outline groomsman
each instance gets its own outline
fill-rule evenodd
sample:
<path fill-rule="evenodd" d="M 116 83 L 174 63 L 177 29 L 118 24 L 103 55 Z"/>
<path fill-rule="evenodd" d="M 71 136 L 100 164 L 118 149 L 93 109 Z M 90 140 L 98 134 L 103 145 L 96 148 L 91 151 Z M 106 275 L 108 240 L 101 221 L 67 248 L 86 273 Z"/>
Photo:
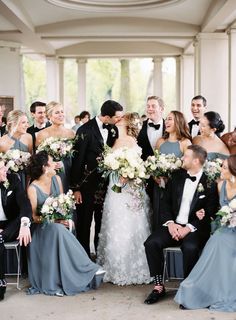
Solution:
<path fill-rule="evenodd" d="M 151 277 L 154 277 L 155 288 L 149 295 L 145 301 L 146 304 L 152 304 L 156 302 L 165 295 L 165 289 L 162 281 L 163 269 L 163 249 L 170 246 L 180 246 L 183 254 L 184 277 L 188 276 L 198 259 L 202 249 L 209 237 L 210 233 L 210 224 L 211 218 L 217 212 L 219 200 L 215 182 L 209 185 L 207 177 L 203 171 L 203 165 L 207 156 L 206 150 L 197 145 L 190 145 L 187 149 L 183 157 L 183 168 L 173 174 L 172 178 L 168 181 L 164 195 L 160 205 L 161 226 L 154 232 L 149 237 L 144 244 Z M 198 219 L 197 214 L 203 216 L 202 220 Z"/>
<path fill-rule="evenodd" d="M 143 160 L 146 160 L 148 156 L 153 156 L 157 140 L 163 136 L 165 129 L 165 123 L 163 118 L 164 106 L 164 101 L 160 97 L 156 96 L 149 96 L 147 99 L 146 112 L 148 120 L 143 121 L 143 125 L 141 130 L 137 139 L 138 144 L 142 149 L 142 156 Z M 159 223 L 158 215 L 159 217 L 159 203 L 162 192 L 159 187 L 152 178 L 148 180 L 147 191 L 153 205 L 153 216 L 152 227 L 154 231 Z"/>
<path fill-rule="evenodd" d="M 97 169 L 98 164 L 97 160 L 102 153 L 104 149 L 105 144 L 112 147 L 115 141 L 118 137 L 118 130 L 115 125 L 121 118 L 123 114 L 123 108 L 117 101 L 109 100 L 102 105 L 100 114 L 86 123 L 77 130 L 76 139 L 75 151 L 72 163 L 72 169 L 71 186 L 74 191 L 75 199 L 77 203 L 77 238 L 90 256 L 90 229 L 94 211 L 96 210 L 95 223 L 95 249 L 96 249 L 100 230 L 102 214 L 102 204 L 100 198 L 100 204 L 99 206 L 95 204 L 95 198 L 97 199 L 105 193 L 104 182 L 100 174 Z"/>
<path fill-rule="evenodd" d="M 193 117 L 193 119 L 188 123 L 189 127 L 190 134 L 192 137 L 193 138 L 196 136 L 200 134 L 199 127 L 199 123 L 200 119 L 206 111 L 207 107 L 207 102 L 206 100 L 203 96 L 199 95 L 193 98 L 191 102 L 191 110 Z"/>
<path fill-rule="evenodd" d="M 30 105 L 30 111 L 34 121 L 34 124 L 30 127 L 26 131 L 32 135 L 33 143 L 33 149 L 35 152 L 35 145 L 36 137 L 37 133 L 50 125 L 49 121 L 47 120 L 46 113 L 46 103 L 38 101 L 35 102 Z"/>
<path fill-rule="evenodd" d="M 29 242 L 31 242 L 30 224 L 30 220 L 32 216 L 32 212 L 31 205 L 28 199 L 20 181 L 16 174 L 11 174 L 7 175 L 7 169 L 3 161 L 0 159 L 0 300 L 3 300 L 6 289 L 6 282 L 4 272 L 5 263 L 4 259 L 5 255 L 5 251 L 4 242 L 19 240 L 21 245 L 27 246 Z"/>
<path fill-rule="evenodd" d="M 154 151 L 157 140 L 163 136 L 165 130 L 165 126 L 163 118 L 164 106 L 164 101 L 160 97 L 156 96 L 150 96 L 147 98 L 146 113 L 148 119 L 143 121 L 143 124 L 137 139 L 138 144 L 142 149 L 142 157 L 145 161 L 149 155 L 153 155 L 153 151 Z"/>

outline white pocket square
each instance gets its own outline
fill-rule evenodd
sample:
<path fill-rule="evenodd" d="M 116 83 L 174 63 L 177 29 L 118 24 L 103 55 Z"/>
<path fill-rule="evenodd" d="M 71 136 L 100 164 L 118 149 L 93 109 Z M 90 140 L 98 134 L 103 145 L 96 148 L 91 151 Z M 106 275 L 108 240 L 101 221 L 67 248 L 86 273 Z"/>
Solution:
<path fill-rule="evenodd" d="M 199 195 L 199 199 L 202 199 L 206 197 L 205 195 L 201 195 L 200 197 Z"/>
<path fill-rule="evenodd" d="M 11 195 L 12 191 L 8 191 L 7 194 L 7 196 Z"/>

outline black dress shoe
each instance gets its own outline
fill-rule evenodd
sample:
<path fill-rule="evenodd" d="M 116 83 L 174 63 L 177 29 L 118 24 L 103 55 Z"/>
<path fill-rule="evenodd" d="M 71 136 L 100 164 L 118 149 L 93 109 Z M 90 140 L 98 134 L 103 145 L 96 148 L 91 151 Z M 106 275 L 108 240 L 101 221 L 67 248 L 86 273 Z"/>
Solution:
<path fill-rule="evenodd" d="M 179 309 L 183 310 L 187 310 L 187 309 L 184 305 L 180 304 L 179 307 Z"/>
<path fill-rule="evenodd" d="M 146 304 L 151 304 L 156 303 L 159 299 L 160 298 L 165 296 L 165 289 L 163 286 L 163 289 L 160 293 L 159 291 L 155 289 L 152 291 L 144 302 Z"/>
<path fill-rule="evenodd" d="M 4 295 L 6 291 L 6 287 L 0 287 L 0 301 L 4 299 Z"/>

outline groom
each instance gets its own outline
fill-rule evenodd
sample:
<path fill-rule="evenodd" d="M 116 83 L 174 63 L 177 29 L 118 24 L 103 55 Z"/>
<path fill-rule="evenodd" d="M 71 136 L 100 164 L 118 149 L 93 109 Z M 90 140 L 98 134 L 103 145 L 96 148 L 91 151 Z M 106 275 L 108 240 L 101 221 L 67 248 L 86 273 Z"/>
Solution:
<path fill-rule="evenodd" d="M 105 192 L 101 175 L 97 170 L 98 163 L 97 160 L 102 153 L 106 144 L 111 148 L 118 137 L 118 130 L 115 125 L 121 118 L 123 114 L 123 108 L 117 101 L 109 100 L 104 102 L 101 108 L 101 113 L 86 123 L 77 130 L 76 137 L 75 153 L 72 161 L 71 184 L 77 205 L 77 237 L 81 244 L 90 256 L 90 231 L 93 215 L 94 213 L 95 227 L 95 237 L 94 241 L 96 250 L 98 242 L 98 235 L 100 231 L 102 212 L 102 205 L 101 200 L 98 206 L 94 203 L 99 201 L 99 195 Z"/>
<path fill-rule="evenodd" d="M 184 277 L 188 276 L 198 259 L 200 252 L 208 239 L 210 234 L 210 225 L 211 217 L 217 212 L 218 206 L 218 195 L 215 183 L 208 185 L 207 177 L 203 171 L 203 166 L 207 156 L 207 152 L 201 146 L 195 145 L 191 145 L 186 150 L 183 157 L 183 169 L 175 172 L 167 184 L 165 193 L 160 205 L 161 226 L 146 240 L 145 245 L 146 254 L 151 276 L 154 277 L 154 289 L 144 302 L 147 304 L 152 304 L 156 302 L 165 295 L 165 289 L 162 281 L 163 267 L 163 249 L 172 246 L 180 246 L 183 254 Z M 197 213 L 205 218 L 198 220 Z"/>

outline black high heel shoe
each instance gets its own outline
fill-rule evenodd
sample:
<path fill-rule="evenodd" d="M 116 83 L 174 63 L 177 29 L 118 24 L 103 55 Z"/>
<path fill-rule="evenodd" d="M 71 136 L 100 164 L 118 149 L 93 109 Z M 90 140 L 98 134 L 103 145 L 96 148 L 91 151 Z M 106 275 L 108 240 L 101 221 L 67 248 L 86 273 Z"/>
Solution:
<path fill-rule="evenodd" d="M 3 287 L 0 287 L 0 301 L 4 299 L 4 295 L 6 291 L 6 287 L 5 286 L 1 286 Z"/>

